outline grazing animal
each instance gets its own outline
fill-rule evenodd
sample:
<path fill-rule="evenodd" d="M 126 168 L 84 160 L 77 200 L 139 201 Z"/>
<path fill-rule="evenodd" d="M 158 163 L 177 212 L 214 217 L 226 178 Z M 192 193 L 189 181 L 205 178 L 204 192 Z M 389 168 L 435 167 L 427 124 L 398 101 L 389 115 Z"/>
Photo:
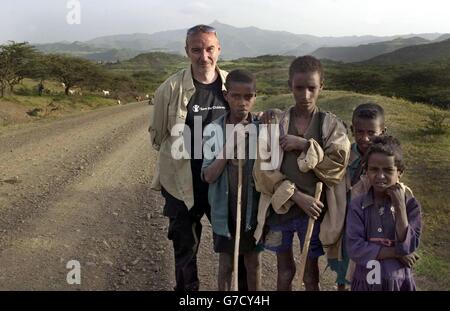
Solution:
<path fill-rule="evenodd" d="M 101 90 L 103 91 L 103 95 L 105 96 L 109 96 L 110 95 L 110 91 L 108 90 Z"/>

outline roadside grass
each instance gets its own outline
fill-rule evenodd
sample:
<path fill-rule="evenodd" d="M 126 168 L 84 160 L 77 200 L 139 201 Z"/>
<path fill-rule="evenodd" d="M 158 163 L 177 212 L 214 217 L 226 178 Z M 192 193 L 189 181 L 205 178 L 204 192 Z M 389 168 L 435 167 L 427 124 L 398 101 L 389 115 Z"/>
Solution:
<path fill-rule="evenodd" d="M 402 178 L 403 182 L 410 186 L 421 205 L 423 213 L 423 232 L 420 250 L 422 256 L 415 270 L 420 281 L 417 286 L 422 290 L 450 289 L 450 267 L 448 263 L 450 259 L 450 195 L 449 191 L 450 179 L 450 136 L 448 132 L 440 135 L 430 134 L 424 134 L 423 130 L 433 112 L 446 116 L 446 126 L 450 121 L 450 111 L 436 109 L 422 103 L 413 103 L 403 99 L 385 97 L 377 95 L 366 95 L 343 91 L 323 91 L 319 99 L 319 106 L 322 110 L 333 112 L 350 126 L 352 111 L 359 104 L 370 101 L 375 102 L 383 106 L 385 110 L 388 133 L 396 137 L 401 141 L 406 163 L 406 170 Z M 258 96 L 255 111 L 261 111 L 271 108 L 284 109 L 294 103 L 292 96 L 288 94 L 274 96 Z"/>
<path fill-rule="evenodd" d="M 49 92 L 42 94 L 42 96 L 38 96 L 36 87 L 39 82 L 29 79 L 25 79 L 22 83 L 16 86 L 14 94 L 8 94 L 0 99 L 0 127 L 46 118 L 56 118 L 66 114 L 81 111 L 87 111 L 109 106 L 117 105 L 117 100 L 90 93 L 86 93 L 82 95 L 66 96 L 62 87 L 59 82 L 47 81 L 44 83 Z"/>

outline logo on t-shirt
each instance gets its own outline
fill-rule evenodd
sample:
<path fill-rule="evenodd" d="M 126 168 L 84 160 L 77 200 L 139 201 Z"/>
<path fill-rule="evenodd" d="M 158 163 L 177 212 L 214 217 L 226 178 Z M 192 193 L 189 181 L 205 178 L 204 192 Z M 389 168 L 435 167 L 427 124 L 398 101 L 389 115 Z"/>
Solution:
<path fill-rule="evenodd" d="M 199 110 L 200 106 L 198 105 L 194 105 L 193 108 L 194 113 L 195 112 L 199 112 Z"/>

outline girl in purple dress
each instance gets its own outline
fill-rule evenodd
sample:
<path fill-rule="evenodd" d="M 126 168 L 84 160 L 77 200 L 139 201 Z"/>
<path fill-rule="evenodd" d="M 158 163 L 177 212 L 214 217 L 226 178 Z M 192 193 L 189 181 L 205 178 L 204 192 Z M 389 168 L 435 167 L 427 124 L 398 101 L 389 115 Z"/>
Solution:
<path fill-rule="evenodd" d="M 365 167 L 371 186 L 368 192 L 354 199 L 350 204 L 347 215 L 346 236 L 349 257 L 357 263 L 351 286 L 352 291 L 371 291 L 375 290 L 390 291 L 413 291 L 417 289 L 411 272 L 411 268 L 418 258 L 416 251 L 418 247 L 421 231 L 421 210 L 419 204 L 408 187 L 398 181 L 404 170 L 404 165 L 400 142 L 391 136 L 384 137 L 375 137 L 372 144 L 365 157 Z"/>

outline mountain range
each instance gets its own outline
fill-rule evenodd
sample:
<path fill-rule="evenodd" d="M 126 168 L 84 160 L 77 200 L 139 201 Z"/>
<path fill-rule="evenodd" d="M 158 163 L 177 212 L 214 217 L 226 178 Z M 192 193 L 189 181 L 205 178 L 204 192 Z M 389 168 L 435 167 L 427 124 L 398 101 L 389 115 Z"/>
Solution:
<path fill-rule="evenodd" d="M 317 57 L 346 62 L 355 62 L 367 60 L 382 54 L 391 52 L 404 47 L 444 40 L 450 38 L 450 34 L 429 33 L 387 36 L 362 36 L 322 37 L 305 34 L 296 34 L 284 31 L 265 30 L 254 27 L 248 27 L 240 28 L 214 21 L 210 25 L 216 28 L 222 47 L 221 57 L 226 60 L 263 55 L 289 55 L 296 56 L 308 54 L 316 55 Z M 44 44 L 35 44 L 37 49 L 46 53 L 68 53 L 93 60 L 110 62 L 112 61 L 129 59 L 139 54 L 147 52 L 164 52 L 184 55 L 186 29 L 179 29 L 148 34 L 142 33 L 105 36 L 82 42 L 63 42 Z"/>

